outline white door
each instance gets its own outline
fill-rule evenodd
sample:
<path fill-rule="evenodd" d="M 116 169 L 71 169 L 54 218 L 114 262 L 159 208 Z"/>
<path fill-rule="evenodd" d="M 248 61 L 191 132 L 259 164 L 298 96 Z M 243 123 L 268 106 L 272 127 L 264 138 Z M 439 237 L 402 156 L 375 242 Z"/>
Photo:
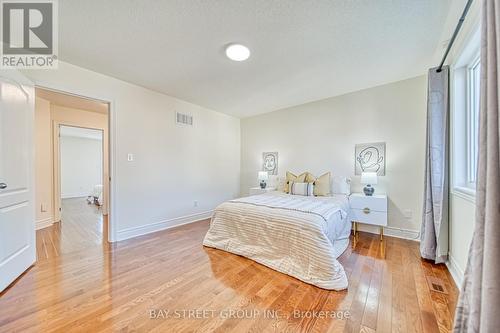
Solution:
<path fill-rule="evenodd" d="M 34 209 L 33 204 L 34 200 L 33 181 L 34 177 L 33 156 L 34 94 L 34 85 L 16 70 L 0 70 L 0 291 L 3 290 L 36 261 Z"/>

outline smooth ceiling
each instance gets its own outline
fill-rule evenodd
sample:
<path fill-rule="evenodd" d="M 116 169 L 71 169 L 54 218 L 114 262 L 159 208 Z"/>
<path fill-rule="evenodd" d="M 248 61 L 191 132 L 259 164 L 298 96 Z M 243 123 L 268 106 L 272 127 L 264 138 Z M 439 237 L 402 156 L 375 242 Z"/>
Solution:
<path fill-rule="evenodd" d="M 211 109 L 240 117 L 245 117 L 423 74 L 430 66 L 435 66 L 433 56 L 442 46 L 443 29 L 451 6 L 463 7 L 462 1 L 440 0 L 334 0 L 322 1 L 262 0 L 248 1 L 194 0 L 146 1 L 118 0 L 65 0 L 59 2 L 59 40 L 61 60 L 155 90 Z M 233 62 L 224 57 L 224 47 L 233 41 L 249 46 L 252 54 L 247 62 Z"/>

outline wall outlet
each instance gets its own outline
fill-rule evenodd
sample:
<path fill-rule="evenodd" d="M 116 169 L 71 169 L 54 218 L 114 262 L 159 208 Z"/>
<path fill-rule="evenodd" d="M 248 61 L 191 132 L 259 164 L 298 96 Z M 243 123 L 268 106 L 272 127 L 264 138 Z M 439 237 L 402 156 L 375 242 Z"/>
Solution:
<path fill-rule="evenodd" d="M 403 211 L 403 216 L 407 219 L 412 219 L 413 217 L 413 211 L 409 209 L 407 209 Z"/>
<path fill-rule="evenodd" d="M 194 208 L 195 207 L 198 207 L 198 202 L 196 199 L 193 203 Z"/>
<path fill-rule="evenodd" d="M 131 162 L 132 161 L 134 160 L 134 155 L 130 153 L 128 154 L 127 155 L 127 161 Z"/>
<path fill-rule="evenodd" d="M 40 211 L 43 212 L 47 212 L 47 208 L 46 205 L 47 207 L 46 203 L 41 203 L 40 207 Z"/>

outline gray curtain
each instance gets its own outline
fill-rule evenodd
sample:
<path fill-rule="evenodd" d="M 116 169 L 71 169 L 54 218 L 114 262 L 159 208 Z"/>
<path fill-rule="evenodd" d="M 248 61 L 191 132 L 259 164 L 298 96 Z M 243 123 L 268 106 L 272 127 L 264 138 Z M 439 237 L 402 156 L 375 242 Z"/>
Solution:
<path fill-rule="evenodd" d="M 500 42 L 500 0 L 484 0 L 482 6 L 481 82 L 480 116 L 479 133 L 479 155 L 476 197 L 476 221 L 466 269 L 455 318 L 454 332 L 500 332 L 500 157 L 499 96 Z"/>
<path fill-rule="evenodd" d="M 430 69 L 428 75 L 427 127 L 425 180 L 423 218 L 421 229 L 420 251 L 423 258 L 433 260 L 437 263 L 446 262 L 448 250 L 448 200 L 449 184 L 448 180 L 449 174 L 448 170 L 449 130 L 449 69 L 446 65 L 439 73 L 436 68 Z"/>

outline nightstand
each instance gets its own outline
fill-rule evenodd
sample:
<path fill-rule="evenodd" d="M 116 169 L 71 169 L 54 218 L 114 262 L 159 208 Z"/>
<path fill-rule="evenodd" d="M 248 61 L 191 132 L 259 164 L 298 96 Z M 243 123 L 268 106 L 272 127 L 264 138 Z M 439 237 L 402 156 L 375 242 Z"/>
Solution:
<path fill-rule="evenodd" d="M 254 187 L 249 189 L 249 195 L 257 195 L 266 193 L 274 191 L 276 191 L 276 188 L 272 187 L 267 187 L 263 189 L 259 187 Z"/>
<path fill-rule="evenodd" d="M 367 196 L 362 193 L 354 193 L 349 196 L 349 201 L 351 209 L 351 219 L 354 223 L 354 234 L 356 235 L 358 227 L 357 223 L 373 225 L 380 227 L 380 240 L 383 240 L 383 227 L 387 225 L 387 205 L 388 207 L 387 196 L 384 194 L 378 194 L 371 196 Z"/>

